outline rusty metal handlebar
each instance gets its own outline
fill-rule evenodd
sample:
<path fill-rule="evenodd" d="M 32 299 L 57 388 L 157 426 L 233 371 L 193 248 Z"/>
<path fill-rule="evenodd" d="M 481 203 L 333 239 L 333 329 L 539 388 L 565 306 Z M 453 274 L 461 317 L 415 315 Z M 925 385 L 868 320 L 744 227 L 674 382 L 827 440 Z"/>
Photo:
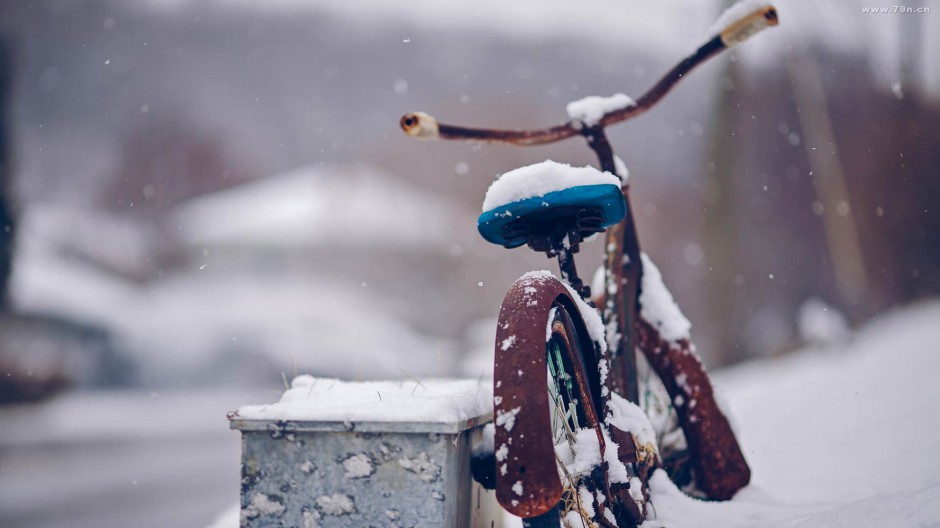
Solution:
<path fill-rule="evenodd" d="M 778 24 L 778 16 L 775 8 L 770 4 L 751 11 L 733 22 L 666 73 L 659 81 L 635 102 L 624 107 L 605 113 L 594 126 L 605 127 L 620 123 L 644 113 L 657 103 L 691 70 L 719 53 L 736 45 L 764 29 Z M 410 136 L 421 139 L 465 140 L 479 142 L 504 143 L 519 146 L 531 146 L 548 144 L 584 134 L 584 125 L 581 121 L 573 119 L 565 123 L 547 128 L 533 129 L 494 129 L 465 127 L 440 123 L 432 116 L 423 112 L 413 112 L 404 115 L 400 121 L 401 129 Z"/>

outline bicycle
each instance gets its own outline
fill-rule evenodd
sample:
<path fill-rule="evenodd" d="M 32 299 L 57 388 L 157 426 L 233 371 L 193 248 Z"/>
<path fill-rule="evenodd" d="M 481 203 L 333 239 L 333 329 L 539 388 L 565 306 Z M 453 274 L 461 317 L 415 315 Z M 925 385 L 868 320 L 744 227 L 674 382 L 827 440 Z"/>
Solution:
<path fill-rule="evenodd" d="M 495 448 L 481 471 L 495 486 L 497 499 L 504 509 L 522 518 L 526 526 L 592 526 L 637 526 L 648 516 L 650 476 L 661 467 L 675 483 L 693 488 L 706 499 L 727 500 L 750 481 L 750 469 L 728 421 L 715 400 L 709 378 L 691 343 L 688 327 L 651 260 L 641 252 L 632 212 L 626 169 L 607 140 L 605 128 L 641 114 L 656 104 L 693 68 L 779 21 L 774 6 L 746 3 L 726 12 L 731 18 L 718 33 L 672 69 L 635 102 L 621 94 L 607 98 L 587 98 L 568 105 L 569 122 L 542 129 L 497 130 L 447 125 L 421 111 L 402 116 L 401 127 L 410 137 L 510 144 L 517 146 L 545 145 L 581 135 L 597 156 L 601 171 L 588 167 L 578 169 L 548 161 L 505 173 L 489 188 L 477 229 L 486 240 L 510 248 L 526 245 L 558 260 L 561 281 L 549 272 L 529 272 L 515 281 L 505 296 L 498 319 L 494 372 Z M 595 300 L 577 273 L 574 258 L 583 239 L 606 231 L 604 290 Z M 665 391 L 667 413 L 650 407 L 653 378 L 639 380 L 638 349 Z M 651 414 L 674 429 L 658 436 L 650 421 Z M 640 381 L 645 383 L 643 399 L 640 395 Z"/>

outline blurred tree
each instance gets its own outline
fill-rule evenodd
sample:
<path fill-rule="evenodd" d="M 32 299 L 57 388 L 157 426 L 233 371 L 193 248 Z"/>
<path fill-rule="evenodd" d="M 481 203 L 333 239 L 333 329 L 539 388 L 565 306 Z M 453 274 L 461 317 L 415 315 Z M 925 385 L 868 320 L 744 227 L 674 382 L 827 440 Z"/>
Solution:
<path fill-rule="evenodd" d="M 800 110 L 798 114 L 804 136 L 802 143 L 809 163 L 818 201 L 821 205 L 823 224 L 837 288 L 844 305 L 853 308 L 863 302 L 869 289 L 868 271 L 862 250 L 856 218 L 857 213 L 850 197 L 838 141 L 835 137 L 834 125 L 831 119 L 827 95 L 820 76 L 817 61 L 813 55 L 804 53 L 792 56 L 787 62 L 796 105 Z"/>
<path fill-rule="evenodd" d="M 11 126 L 9 122 L 12 95 L 13 73 L 13 47 L 7 40 L 0 38 L 0 312 L 8 311 L 8 288 L 12 265 L 15 229 L 15 216 L 11 196 L 13 173 L 10 144 Z"/>
<path fill-rule="evenodd" d="M 738 242 L 740 169 L 735 157 L 740 148 L 734 133 L 739 107 L 735 100 L 735 85 L 739 77 L 737 62 L 725 59 L 717 79 L 717 87 L 711 107 L 711 128 L 708 139 L 706 159 L 706 184 L 703 232 L 705 263 L 709 271 L 706 283 L 706 296 L 710 307 L 722 316 L 713 319 L 711 356 L 717 365 L 736 362 L 747 356 L 739 341 L 745 322 L 743 315 L 739 274 Z M 727 7 L 734 2 L 723 2 Z"/>
<path fill-rule="evenodd" d="M 793 68 L 747 76 L 748 86 L 736 94 L 739 116 L 737 133 L 741 156 L 738 162 L 747 172 L 741 183 L 751 185 L 737 227 L 744 262 L 741 268 L 746 317 L 771 307 L 777 320 L 788 326 L 793 342 L 762 345 L 757 338 L 749 348 L 756 352 L 775 353 L 799 345 L 791 324 L 800 305 L 810 297 L 820 297 L 844 312 L 855 325 L 893 306 L 940 293 L 940 235 L 934 226 L 940 225 L 940 210 L 934 206 L 940 191 L 940 134 L 940 104 L 916 84 L 896 86 L 875 76 L 866 55 L 841 53 L 810 45 L 788 61 L 810 57 L 817 65 L 809 74 Z M 825 214 L 831 211 L 843 230 L 851 217 L 860 250 L 844 250 L 845 239 L 830 240 Z M 839 199 L 822 198 L 819 187 L 826 167 L 837 163 L 845 179 Z M 856 303 L 843 294 L 860 288 L 849 273 L 866 270 Z M 755 324 L 751 335 L 768 336 L 767 327 Z M 798 94 L 799 85 L 815 83 L 808 96 Z M 814 158 L 825 154 L 822 169 Z M 821 119 L 830 122 L 823 127 L 813 122 Z M 848 291 L 839 283 L 848 279 Z M 825 97 L 825 110 L 818 108 Z"/>

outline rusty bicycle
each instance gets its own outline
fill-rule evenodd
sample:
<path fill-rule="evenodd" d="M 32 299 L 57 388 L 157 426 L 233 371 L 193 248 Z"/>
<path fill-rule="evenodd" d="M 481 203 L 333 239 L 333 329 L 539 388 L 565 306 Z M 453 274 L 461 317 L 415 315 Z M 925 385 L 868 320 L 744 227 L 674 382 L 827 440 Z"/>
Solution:
<path fill-rule="evenodd" d="M 649 481 L 660 468 L 675 483 L 698 497 L 726 501 L 749 482 L 751 472 L 728 420 L 716 402 L 709 377 L 692 344 L 687 321 L 675 305 L 651 259 L 641 251 L 634 219 L 625 164 L 615 156 L 604 129 L 637 116 L 654 106 L 693 68 L 779 21 L 774 6 L 745 2 L 725 12 L 713 37 L 669 71 L 635 102 L 621 93 L 611 97 L 590 97 L 568 104 L 569 121 L 549 128 L 504 130 L 473 128 L 445 124 L 422 112 L 405 114 L 400 127 L 411 137 L 529 146 L 542 145 L 581 136 L 596 155 L 600 166 L 576 168 L 550 160 L 504 173 L 489 188 L 477 226 L 484 239 L 510 249 L 525 245 L 558 261 L 561 279 L 546 271 L 526 273 L 510 287 L 499 312 L 495 350 L 494 379 L 495 438 L 493 451 L 485 459 L 479 480 L 494 482 L 500 506 L 523 519 L 526 526 L 638 526 L 649 514 Z M 603 290 L 594 297 L 579 275 L 573 258 L 586 238 L 606 232 Z"/>

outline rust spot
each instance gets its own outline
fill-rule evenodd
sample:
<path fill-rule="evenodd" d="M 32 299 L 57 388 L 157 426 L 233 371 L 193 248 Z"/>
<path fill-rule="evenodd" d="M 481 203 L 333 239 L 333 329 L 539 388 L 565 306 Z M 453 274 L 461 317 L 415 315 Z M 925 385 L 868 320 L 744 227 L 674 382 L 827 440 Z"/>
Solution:
<path fill-rule="evenodd" d="M 777 25 L 779 22 L 778 15 L 775 8 L 771 7 L 771 8 L 767 10 L 764 14 L 765 19 L 768 21 L 769 25 Z"/>
<path fill-rule="evenodd" d="M 401 118 L 400 123 L 401 128 L 407 132 L 408 131 L 418 125 L 419 119 L 413 114 L 406 114 Z"/>

